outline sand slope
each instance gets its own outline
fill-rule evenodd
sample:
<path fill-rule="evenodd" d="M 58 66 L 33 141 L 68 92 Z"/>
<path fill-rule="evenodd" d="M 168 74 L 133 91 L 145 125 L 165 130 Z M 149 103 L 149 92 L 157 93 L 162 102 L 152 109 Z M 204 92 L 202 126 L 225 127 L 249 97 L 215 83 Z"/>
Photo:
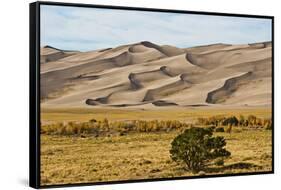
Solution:
<path fill-rule="evenodd" d="M 188 106 L 200 105 L 209 106 L 266 106 L 271 105 L 272 47 L 270 42 L 239 45 L 221 44 L 215 44 L 182 49 L 173 46 L 165 45 L 161 46 L 147 41 L 105 49 L 86 52 L 70 52 L 61 50 L 48 46 L 41 48 L 41 97 L 42 105 L 46 107 L 93 106 L 127 107 L 132 106 L 143 107 Z"/>

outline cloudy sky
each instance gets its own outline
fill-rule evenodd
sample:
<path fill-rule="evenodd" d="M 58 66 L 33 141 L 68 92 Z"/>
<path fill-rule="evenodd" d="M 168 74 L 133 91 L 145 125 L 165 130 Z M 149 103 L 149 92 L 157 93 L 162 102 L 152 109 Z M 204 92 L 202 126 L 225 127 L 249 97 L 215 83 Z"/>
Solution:
<path fill-rule="evenodd" d="M 166 13 L 137 11 L 87 8 L 41 5 L 41 46 L 50 45 L 61 49 L 85 51 L 120 46 L 118 45 L 134 43 L 142 41 L 150 41 L 162 45 L 167 44 L 179 47 L 188 47 L 207 44 L 218 43 L 243 44 L 271 40 L 271 19 L 244 18 L 203 15 Z"/>

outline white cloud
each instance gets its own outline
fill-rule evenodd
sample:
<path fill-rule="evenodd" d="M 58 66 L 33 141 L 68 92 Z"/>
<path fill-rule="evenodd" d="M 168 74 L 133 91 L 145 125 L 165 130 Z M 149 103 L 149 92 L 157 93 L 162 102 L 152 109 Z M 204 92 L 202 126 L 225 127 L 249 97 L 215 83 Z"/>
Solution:
<path fill-rule="evenodd" d="M 203 15 L 180 14 L 136 11 L 127 11 L 107 9 L 80 8 L 51 6 L 43 5 L 41 8 L 41 45 L 52 45 L 64 49 L 89 50 L 117 46 L 123 44 L 133 43 L 141 41 L 151 41 L 160 44 L 168 44 L 183 47 L 213 43 L 245 43 L 271 40 L 271 20 L 265 19 L 244 18 Z"/>

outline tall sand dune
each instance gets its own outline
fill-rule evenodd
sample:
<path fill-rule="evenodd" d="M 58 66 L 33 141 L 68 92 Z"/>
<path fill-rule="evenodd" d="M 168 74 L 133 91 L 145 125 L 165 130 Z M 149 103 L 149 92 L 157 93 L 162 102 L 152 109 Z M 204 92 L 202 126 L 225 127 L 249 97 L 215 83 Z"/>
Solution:
<path fill-rule="evenodd" d="M 222 44 L 215 44 L 186 48 L 179 48 L 168 45 L 159 45 L 147 41 L 143 42 L 87 52 L 65 51 L 48 46 L 41 47 L 41 101 L 43 107 L 78 107 L 93 106 L 126 107 L 130 106 L 152 108 L 171 106 L 190 106 L 194 105 L 215 106 L 271 106 L 272 48 L 271 42 L 264 42 L 238 45 Z"/>

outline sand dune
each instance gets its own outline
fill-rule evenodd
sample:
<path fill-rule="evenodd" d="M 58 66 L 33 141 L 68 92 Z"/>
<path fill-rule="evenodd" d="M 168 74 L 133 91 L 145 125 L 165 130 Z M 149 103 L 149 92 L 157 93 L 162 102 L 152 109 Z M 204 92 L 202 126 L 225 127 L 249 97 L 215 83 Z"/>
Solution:
<path fill-rule="evenodd" d="M 52 62 L 75 54 L 79 52 L 73 51 L 66 51 L 62 50 L 49 46 L 44 46 L 44 47 L 40 49 L 40 63 L 43 63 Z"/>
<path fill-rule="evenodd" d="M 179 48 L 168 45 L 158 45 L 147 41 L 143 42 L 87 52 L 64 51 L 48 46 L 41 48 L 41 99 L 43 107 L 74 107 L 95 106 L 126 107 L 130 106 L 152 108 L 171 106 L 189 106 L 193 105 L 210 106 L 266 106 L 271 105 L 272 47 L 271 42 L 265 42 L 240 45 L 220 44 L 214 44 L 189 48 Z"/>
<path fill-rule="evenodd" d="M 181 54 L 185 52 L 185 51 L 179 48 L 173 46 L 167 45 L 160 46 L 150 42 L 146 41 L 140 43 L 142 44 L 142 45 L 147 47 L 155 49 L 167 56 L 173 56 Z"/>

